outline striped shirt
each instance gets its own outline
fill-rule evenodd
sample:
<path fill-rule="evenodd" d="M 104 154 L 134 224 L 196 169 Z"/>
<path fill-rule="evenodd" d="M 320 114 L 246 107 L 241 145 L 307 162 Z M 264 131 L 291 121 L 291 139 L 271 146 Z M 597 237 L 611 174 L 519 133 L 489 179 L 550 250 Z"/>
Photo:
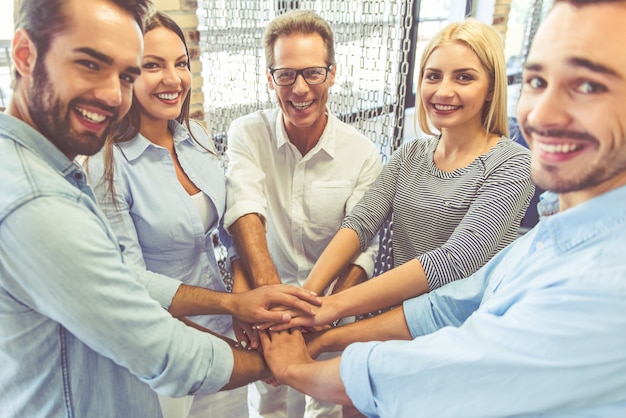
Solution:
<path fill-rule="evenodd" d="M 504 137 L 487 153 L 479 156 L 467 166 L 450 172 L 441 171 L 434 165 L 434 153 L 440 137 L 412 140 L 395 151 L 375 182 L 342 223 L 342 228 L 351 228 L 358 234 L 362 249 L 366 248 L 386 218 L 392 214 L 392 246 L 395 268 L 417 257 L 423 266 L 431 290 L 472 274 L 503 248 L 516 238 L 521 220 L 534 192 L 534 186 L 530 177 L 530 153 L 526 148 Z"/>

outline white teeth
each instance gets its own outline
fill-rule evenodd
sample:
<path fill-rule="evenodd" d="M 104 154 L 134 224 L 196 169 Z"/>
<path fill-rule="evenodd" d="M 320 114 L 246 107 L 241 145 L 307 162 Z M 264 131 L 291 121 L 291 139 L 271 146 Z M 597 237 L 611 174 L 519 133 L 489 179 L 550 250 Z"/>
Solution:
<path fill-rule="evenodd" d="M 293 106 L 297 109 L 301 110 L 306 108 L 310 106 L 313 102 L 314 101 L 309 101 L 307 102 L 302 102 L 300 103 L 292 102 Z"/>
<path fill-rule="evenodd" d="M 80 108 L 76 107 L 78 108 L 74 108 L 86 119 L 87 119 L 92 122 L 96 123 L 100 123 L 106 120 L 107 116 Z"/>
<path fill-rule="evenodd" d="M 583 147 L 579 145 L 569 144 L 543 144 L 539 143 L 539 148 L 543 151 L 547 153 L 566 153 L 575 151 Z"/>
<path fill-rule="evenodd" d="M 178 97 L 178 93 L 159 93 L 161 94 L 157 94 L 157 97 L 164 100 L 173 100 L 177 98 Z"/>
<path fill-rule="evenodd" d="M 458 108 L 460 108 L 460 106 L 446 105 L 437 104 L 433 104 L 433 105 L 436 110 L 447 111 L 454 110 Z"/>

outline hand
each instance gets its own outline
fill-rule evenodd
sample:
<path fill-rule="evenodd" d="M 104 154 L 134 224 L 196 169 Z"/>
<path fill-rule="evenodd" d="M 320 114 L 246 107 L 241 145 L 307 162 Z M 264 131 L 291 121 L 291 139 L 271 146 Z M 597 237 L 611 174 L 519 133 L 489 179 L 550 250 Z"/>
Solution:
<path fill-rule="evenodd" d="M 314 315 L 312 316 L 306 316 L 297 311 L 291 310 L 290 309 L 281 311 L 289 315 L 290 319 L 287 321 L 277 322 L 259 322 L 254 325 L 254 328 L 261 330 L 282 331 L 296 327 L 303 327 L 310 328 L 324 326 L 331 324 L 335 320 L 336 320 L 334 311 L 331 306 L 325 302 L 325 298 L 319 298 L 322 302 L 321 307 L 313 307 Z"/>
<path fill-rule="evenodd" d="M 266 363 L 267 363 L 275 378 L 282 382 L 288 381 L 287 372 L 289 366 L 296 364 L 310 363 L 314 362 L 307 349 L 304 338 L 301 332 L 295 328 L 289 331 L 273 332 L 264 331 L 259 333 L 260 338 Z"/>
<path fill-rule="evenodd" d="M 248 350 L 257 350 L 261 348 L 259 337 L 259 331 L 253 328 L 251 324 L 240 320 L 236 318 L 233 318 L 233 328 L 237 342 L 238 346 Z"/>
<path fill-rule="evenodd" d="M 315 315 L 314 308 L 321 304 L 321 299 L 314 293 L 298 287 L 289 285 L 270 285 L 261 287 L 242 293 L 233 294 L 236 299 L 236 305 L 233 311 L 233 316 L 243 321 L 251 323 L 280 323 L 287 322 L 291 319 L 291 315 L 301 315 L 305 317 L 310 317 Z M 278 305 L 282 305 L 292 309 L 288 311 L 271 310 L 271 308 Z"/>
<path fill-rule="evenodd" d="M 326 351 L 324 347 L 323 342 L 322 335 L 329 329 L 325 329 L 320 331 L 303 333 L 309 355 L 314 359 L 315 359 L 321 354 Z"/>

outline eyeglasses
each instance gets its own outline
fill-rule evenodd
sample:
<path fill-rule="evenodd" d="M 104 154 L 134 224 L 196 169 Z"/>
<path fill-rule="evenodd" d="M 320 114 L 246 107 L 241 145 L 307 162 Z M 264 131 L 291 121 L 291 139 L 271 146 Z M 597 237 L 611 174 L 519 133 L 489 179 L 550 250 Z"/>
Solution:
<path fill-rule="evenodd" d="M 298 75 L 301 75 L 307 84 L 312 85 L 319 85 L 326 81 L 328 73 L 332 68 L 332 65 L 325 67 L 309 67 L 298 70 L 289 68 L 271 69 L 269 71 L 275 83 L 279 86 L 290 86 L 294 84 Z"/>

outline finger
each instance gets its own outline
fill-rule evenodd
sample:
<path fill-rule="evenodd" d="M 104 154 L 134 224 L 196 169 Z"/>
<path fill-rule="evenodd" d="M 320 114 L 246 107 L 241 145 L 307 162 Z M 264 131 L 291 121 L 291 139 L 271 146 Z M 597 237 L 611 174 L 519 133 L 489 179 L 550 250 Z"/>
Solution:
<path fill-rule="evenodd" d="M 314 325 L 309 319 L 304 317 L 298 318 L 293 318 L 290 322 L 286 323 L 268 324 L 262 324 L 268 327 L 264 328 L 274 332 L 283 331 L 288 330 L 295 327 L 309 327 Z"/>
<path fill-rule="evenodd" d="M 322 302 L 321 298 L 314 292 L 297 286 L 291 285 L 283 285 L 286 293 L 295 297 L 300 300 L 308 302 L 316 306 L 321 306 Z"/>
<path fill-rule="evenodd" d="M 298 297 L 286 294 L 278 294 L 272 301 L 273 304 L 282 305 L 296 309 L 302 312 L 307 315 L 312 316 L 316 314 L 313 308 L 319 306 L 308 302 L 298 298 Z"/>
<path fill-rule="evenodd" d="M 250 334 L 249 335 L 250 348 L 253 349 L 257 349 L 261 348 L 260 340 L 259 338 L 259 334 L 260 334 L 258 330 L 252 330 Z"/>
<path fill-rule="evenodd" d="M 264 349 L 271 344 L 271 338 L 268 332 L 263 331 L 258 334 L 261 345 Z"/>

